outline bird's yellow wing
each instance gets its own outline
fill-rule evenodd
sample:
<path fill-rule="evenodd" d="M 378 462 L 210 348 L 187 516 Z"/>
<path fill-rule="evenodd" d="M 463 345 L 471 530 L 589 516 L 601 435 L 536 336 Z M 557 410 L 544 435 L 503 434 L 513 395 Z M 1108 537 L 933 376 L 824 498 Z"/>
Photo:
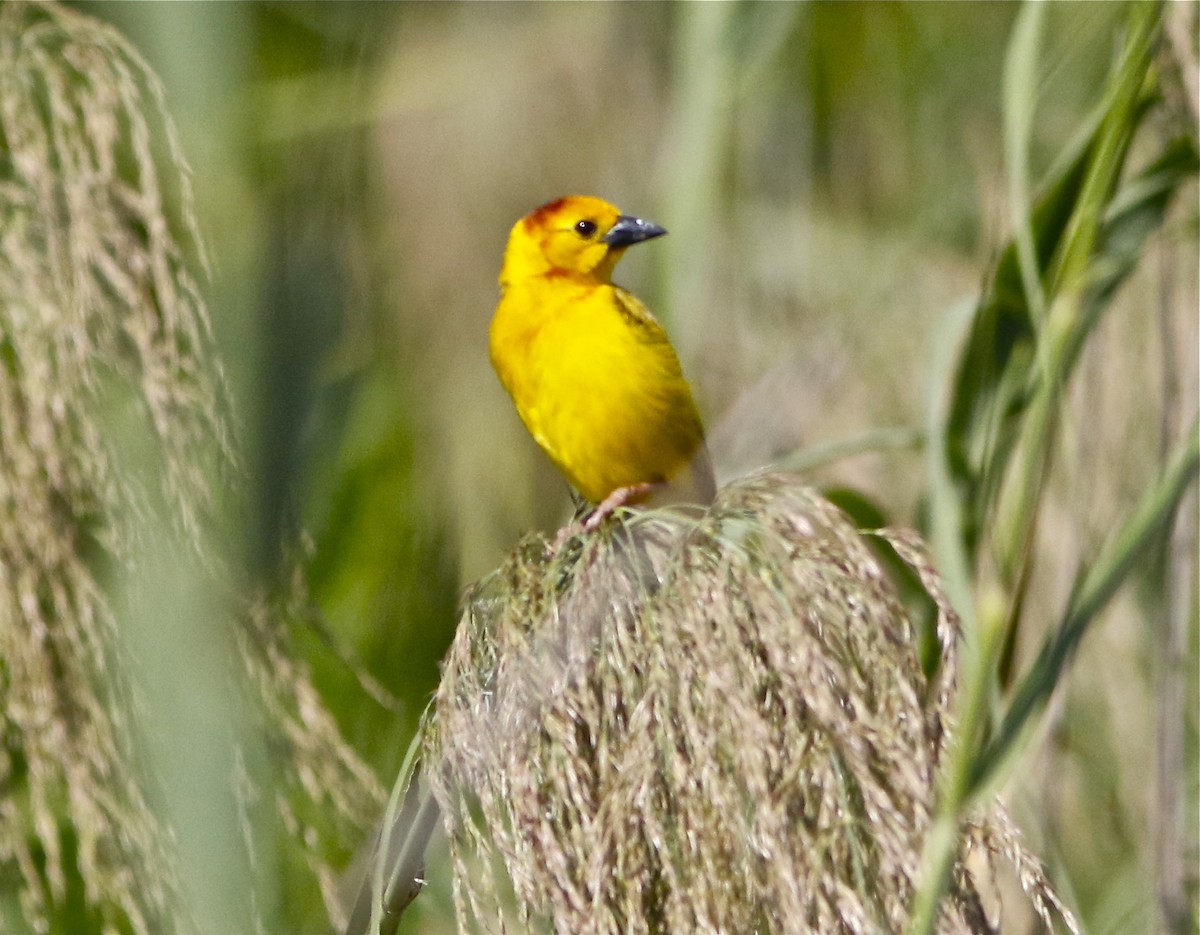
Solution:
<path fill-rule="evenodd" d="M 665 485 L 651 497 L 649 502 L 658 505 L 681 502 L 711 503 L 715 495 L 716 485 L 711 459 L 705 442 L 701 420 L 672 344 L 661 325 L 645 305 L 636 296 L 619 287 L 613 287 L 614 297 L 621 312 L 634 330 L 641 333 L 648 345 L 666 345 L 671 366 L 670 381 L 676 392 L 671 407 L 678 420 L 679 433 L 669 432 L 671 449 L 681 452 L 693 449 L 684 469 L 678 469 L 666 479 Z M 667 354 L 659 349 L 664 358 Z"/>
<path fill-rule="evenodd" d="M 703 449 L 703 432 L 695 404 L 667 334 L 641 302 L 623 290 L 607 285 L 591 287 L 564 304 L 557 314 L 549 318 L 530 345 L 528 390 L 517 406 L 532 434 L 585 497 L 597 503 L 617 488 L 643 483 L 665 484 L 692 472 L 691 461 Z M 711 500 L 711 482 L 705 483 L 707 456 L 699 458 L 695 499 Z"/>

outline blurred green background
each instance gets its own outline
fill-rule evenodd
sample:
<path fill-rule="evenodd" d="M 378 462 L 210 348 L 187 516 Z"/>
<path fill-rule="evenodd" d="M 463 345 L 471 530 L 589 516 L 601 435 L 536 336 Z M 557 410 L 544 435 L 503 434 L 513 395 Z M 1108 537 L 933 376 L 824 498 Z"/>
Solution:
<path fill-rule="evenodd" d="M 879 428 L 920 426 L 927 390 L 928 336 L 949 307 L 977 294 L 1009 233 L 1000 84 L 1016 3 L 190 3 L 80 3 L 127 34 L 161 76 L 193 170 L 199 212 L 215 256 L 210 306 L 235 395 L 257 504 L 252 562 L 269 571 L 300 536 L 323 625 L 300 632 L 301 649 L 345 735 L 389 784 L 436 682 L 462 587 L 491 568 L 526 529 L 553 529 L 571 510 L 565 485 L 526 436 L 487 362 L 486 337 L 508 227 L 528 210 L 563 193 L 593 193 L 668 227 L 671 236 L 626 258 L 616 278 L 645 299 L 670 331 L 705 412 L 719 476 L 726 478 Z M 1146 932 L 1155 925 L 1155 660 L 1154 596 L 1132 590 L 1086 644 L 1037 752 L 1007 787 L 1013 810 L 1091 932 Z M 1181 425 L 1196 400 L 1196 190 L 1193 184 L 1090 350 L 1072 393 L 1028 616 L 1060 605 L 1075 563 L 1155 471 L 1168 418 Z M 1031 165 L 1036 183 L 1098 100 L 1111 63 L 1121 4 L 1052 4 L 1039 69 Z M 925 481 L 921 452 L 903 444 L 813 468 L 813 483 L 852 488 L 880 506 L 891 524 L 918 524 Z M 276 931 L 325 932 L 318 889 L 296 860 L 280 859 Z M 405 917 L 402 933 L 453 930 L 447 870 L 433 854 L 429 888 Z M 1188 632 L 1188 828 L 1195 833 L 1196 633 Z M 382 706 L 363 690 L 358 664 L 400 701 Z"/>

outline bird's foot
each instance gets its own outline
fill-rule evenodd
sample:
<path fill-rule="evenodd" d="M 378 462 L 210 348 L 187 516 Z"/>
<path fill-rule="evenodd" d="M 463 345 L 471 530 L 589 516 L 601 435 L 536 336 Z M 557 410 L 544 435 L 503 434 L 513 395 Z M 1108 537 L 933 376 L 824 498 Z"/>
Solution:
<path fill-rule="evenodd" d="M 657 489 L 661 485 L 648 482 L 644 482 L 618 488 L 608 495 L 582 522 L 583 532 L 592 532 L 601 525 L 620 508 L 638 500 Z"/>
<path fill-rule="evenodd" d="M 663 485 L 655 483 L 644 482 L 618 488 L 611 493 L 587 515 L 560 528 L 553 543 L 552 550 L 557 551 L 574 535 L 593 532 L 619 509 L 639 500 Z"/>

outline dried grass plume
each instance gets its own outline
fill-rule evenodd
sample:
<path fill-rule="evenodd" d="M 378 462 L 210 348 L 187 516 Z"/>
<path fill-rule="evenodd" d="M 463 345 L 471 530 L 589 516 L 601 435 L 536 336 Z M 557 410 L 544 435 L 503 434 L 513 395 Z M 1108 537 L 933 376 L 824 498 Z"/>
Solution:
<path fill-rule="evenodd" d="M 168 541 L 223 589 L 242 584 L 207 528 L 223 493 L 239 477 L 220 366 L 215 361 L 202 287 L 206 267 L 186 168 L 157 77 L 122 35 L 91 18 L 55 4 L 0 3 L 0 561 L 0 871 L 19 892 L 23 913 L 36 931 L 47 931 L 69 901 L 79 901 L 101 931 L 156 935 L 194 929 L 179 901 L 181 871 L 173 831 L 157 811 L 159 785 L 141 743 L 144 709 L 133 685 L 112 581 L 138 582 L 149 543 Z M 360 831 L 382 802 L 378 782 L 344 742 L 288 644 L 285 620 L 305 614 L 305 597 L 298 583 L 276 601 L 262 597 L 243 609 L 238 630 L 240 661 L 285 784 L 277 798 L 282 821 L 302 841 L 309 862 L 332 890 L 323 842 L 347 823 Z M 134 471 L 119 445 L 131 424 L 153 454 L 153 467 Z M 243 812 L 260 792 L 249 774 L 228 777 Z"/>
<path fill-rule="evenodd" d="M 427 745 L 427 771 L 449 832 L 458 916 L 462 931 L 649 932 L 903 932 L 931 820 L 956 670 L 957 622 L 914 536 L 887 534 L 938 602 L 941 663 L 929 679 L 918 662 L 913 625 L 863 535 L 838 510 L 792 477 L 775 473 L 730 485 L 700 521 L 663 511 L 638 514 L 554 551 L 539 537 L 530 537 L 470 592 L 445 669 Z M 979 814 L 962 830 L 957 869 L 937 927 L 942 934 L 993 932 L 977 871 L 1009 865 L 1045 926 L 1064 914 L 1039 865 L 1024 849 L 1013 826 L 998 807 Z"/>

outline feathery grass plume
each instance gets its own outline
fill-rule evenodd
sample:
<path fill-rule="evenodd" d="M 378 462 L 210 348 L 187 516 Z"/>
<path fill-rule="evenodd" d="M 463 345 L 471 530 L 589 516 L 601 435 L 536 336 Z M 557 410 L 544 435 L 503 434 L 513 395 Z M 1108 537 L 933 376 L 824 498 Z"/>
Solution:
<path fill-rule="evenodd" d="M 137 762 L 131 691 L 120 650 L 113 607 L 97 572 L 100 556 L 122 568 L 134 560 L 151 496 L 116 470 L 106 394 L 115 379 L 134 385 L 143 415 L 164 453 L 163 493 L 186 535 L 193 538 L 210 496 L 209 468 L 228 460 L 217 402 L 221 393 L 212 371 L 198 366 L 198 353 L 209 341 L 203 303 L 183 253 L 199 244 L 191 213 L 180 219 L 185 247 L 165 217 L 163 174 L 186 189 L 187 175 L 157 160 L 151 119 L 162 119 L 161 95 L 142 62 L 119 36 L 93 21 L 54 6 L 11 3 L 0 8 L 0 324 L 0 726 L 5 740 L 0 777 L 14 791 L 0 803 L 0 864 L 20 868 L 22 908 L 33 926 L 44 929 L 52 906 L 66 900 L 72 850 L 87 896 L 113 931 L 122 919 L 136 933 L 171 931 L 176 869 L 167 832 L 152 809 L 146 779 Z M 168 135 L 174 165 L 180 155 Z"/>
<path fill-rule="evenodd" d="M 103 932 L 166 933 L 193 928 L 179 908 L 180 872 L 172 831 L 158 812 L 156 782 L 138 746 L 143 714 L 120 633 L 113 579 L 138 582 L 144 550 L 164 534 L 222 589 L 238 582 L 205 526 L 219 511 L 218 494 L 237 474 L 221 370 L 213 358 L 208 317 L 196 271 L 205 266 L 186 167 L 156 78 L 133 48 L 113 29 L 56 4 L 0 4 L 0 737 L 0 869 L 19 884 L 22 910 L 34 929 L 44 931 L 74 903 Z M 242 661 L 260 696 L 262 716 L 291 787 L 312 804 L 293 830 L 306 842 L 334 816 L 361 823 L 382 798 L 378 785 L 341 739 L 284 639 L 287 614 L 265 602 L 250 608 L 242 622 Z M 117 447 L 133 423 L 154 447 L 155 469 L 133 472 Z M 229 778 L 245 810 L 254 793 L 249 773 Z"/>
<path fill-rule="evenodd" d="M 864 538 L 836 508 L 788 475 L 773 473 L 730 485 L 700 521 L 667 511 L 638 513 L 553 551 L 539 536 L 525 539 L 499 569 L 469 591 L 454 645 L 449 653 L 427 742 L 427 772 L 449 832 L 459 922 L 464 931 L 677 932 L 896 932 L 904 929 L 932 811 L 956 669 L 957 621 L 914 535 L 885 533 L 926 582 L 939 608 L 940 666 L 927 678 L 918 662 L 913 626 Z M 969 850 L 1012 865 L 1034 908 L 1048 922 L 1055 913 L 1075 927 L 1002 811 L 995 809 L 975 815 L 963 828 L 955 879 L 939 919 L 940 932 L 991 932 L 975 878 L 965 867 Z"/>
<path fill-rule="evenodd" d="M 285 830 L 300 847 L 303 860 L 319 884 L 326 912 L 334 928 L 339 931 L 346 922 L 340 870 L 333 865 L 346 855 L 336 853 L 354 847 L 378 819 L 385 800 L 385 792 L 369 766 L 344 739 L 336 721 L 316 689 L 308 666 L 296 657 L 288 636 L 291 627 L 323 627 L 298 565 L 294 565 L 291 577 L 269 592 L 261 591 L 248 602 L 246 612 L 238 622 L 238 646 L 243 668 L 258 697 L 261 729 L 269 739 L 281 774 L 275 804 Z M 246 790 L 251 799 L 260 793 L 251 784 Z M 363 687 L 371 695 L 380 690 L 371 683 Z M 361 671 L 355 671 L 360 678 L 370 678 Z"/>

